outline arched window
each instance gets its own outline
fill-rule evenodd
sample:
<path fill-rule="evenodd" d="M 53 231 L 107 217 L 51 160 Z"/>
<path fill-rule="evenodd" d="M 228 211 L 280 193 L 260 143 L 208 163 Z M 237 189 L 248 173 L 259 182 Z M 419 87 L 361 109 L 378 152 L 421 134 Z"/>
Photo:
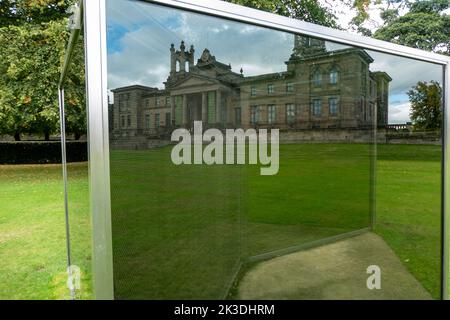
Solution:
<path fill-rule="evenodd" d="M 188 72 L 189 72 L 189 61 L 186 61 L 185 64 L 185 71 Z"/>
<path fill-rule="evenodd" d="M 321 70 L 315 70 L 313 73 L 313 80 L 312 78 L 314 86 L 321 86 L 322 76 L 321 72 L 319 71 Z"/>
<path fill-rule="evenodd" d="M 179 60 L 176 60 L 176 72 L 179 72 L 180 70 L 180 64 Z"/>
<path fill-rule="evenodd" d="M 334 69 L 331 69 L 329 76 L 330 76 L 330 84 L 333 84 L 334 85 L 338 83 L 339 78 L 339 74 L 337 69 L 336 68 L 332 68 Z"/>

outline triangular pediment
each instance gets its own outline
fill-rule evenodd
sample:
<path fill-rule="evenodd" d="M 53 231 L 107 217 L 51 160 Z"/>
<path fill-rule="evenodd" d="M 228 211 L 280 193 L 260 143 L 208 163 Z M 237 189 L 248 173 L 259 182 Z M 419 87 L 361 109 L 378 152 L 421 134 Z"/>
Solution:
<path fill-rule="evenodd" d="M 220 83 L 217 80 L 210 78 L 193 74 L 192 74 L 183 79 L 180 80 L 172 86 L 172 89 L 178 89 L 196 87 L 201 86 L 205 86 L 214 85 Z"/>

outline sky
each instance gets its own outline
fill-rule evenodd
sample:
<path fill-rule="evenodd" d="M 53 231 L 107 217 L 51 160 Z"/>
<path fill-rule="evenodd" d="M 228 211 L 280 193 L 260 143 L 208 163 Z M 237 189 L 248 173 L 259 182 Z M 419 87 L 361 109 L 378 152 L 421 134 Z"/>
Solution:
<path fill-rule="evenodd" d="M 170 63 L 170 44 L 174 43 L 177 49 L 183 39 L 187 48 L 194 44 L 195 52 L 195 61 L 199 58 L 204 48 L 208 48 L 218 61 L 231 65 L 233 71 L 238 72 L 242 68 L 245 76 L 285 71 L 286 67 L 284 63 L 289 57 L 292 51 L 294 39 L 293 35 L 278 31 L 172 9 L 135 1 L 119 0 L 108 0 L 107 5 L 108 85 L 109 89 L 136 84 L 161 88 L 169 73 Z M 436 80 L 441 82 L 441 70 L 439 66 L 376 52 L 367 51 L 375 60 L 370 67 L 372 71 L 385 71 L 393 78 L 390 87 L 389 123 L 404 123 L 409 121 L 409 102 L 406 93 L 418 80 L 425 81 Z M 328 50 L 345 47 L 338 44 L 326 43 Z M 347 20 L 339 20 L 344 25 Z"/>

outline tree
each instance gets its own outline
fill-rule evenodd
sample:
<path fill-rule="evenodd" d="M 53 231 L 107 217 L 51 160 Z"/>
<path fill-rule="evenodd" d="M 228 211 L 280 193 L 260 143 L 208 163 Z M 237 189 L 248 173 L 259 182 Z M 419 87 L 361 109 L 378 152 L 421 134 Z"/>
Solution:
<path fill-rule="evenodd" d="M 43 134 L 48 141 L 50 134 L 57 132 L 59 119 L 57 88 L 61 67 L 69 34 L 67 30 L 67 19 L 35 24 L 11 25 L 0 29 L 0 132 L 13 135 L 19 141 L 21 133 Z M 68 131 L 79 135 L 84 132 L 86 126 L 84 100 L 84 69 L 82 44 L 80 43 L 77 48 L 72 64 L 66 92 Z"/>
<path fill-rule="evenodd" d="M 48 22 L 60 19 L 67 16 L 67 10 L 76 0 L 0 0 L 0 27 L 14 25 L 22 25 L 26 23 L 31 23 L 38 24 L 44 22 Z"/>
<path fill-rule="evenodd" d="M 246 6 L 257 9 L 262 10 L 297 19 L 330 27 L 337 28 L 336 17 L 316 0 L 226 0 L 226 1 Z"/>
<path fill-rule="evenodd" d="M 419 1 L 408 4 L 410 11 L 403 16 L 399 16 L 398 10 L 394 9 L 385 10 L 381 16 L 384 20 L 384 25 L 373 34 L 375 38 L 388 41 L 395 43 L 438 53 L 450 55 L 450 16 L 442 12 L 450 6 L 450 0 L 433 0 L 431 1 Z"/>
<path fill-rule="evenodd" d="M 442 112 L 441 108 L 442 104 L 442 89 L 438 82 L 432 81 L 429 83 L 420 81 L 412 89 L 408 91 L 408 94 L 411 105 L 411 110 L 410 117 L 413 122 L 415 130 L 437 130 L 441 128 L 442 120 Z"/>

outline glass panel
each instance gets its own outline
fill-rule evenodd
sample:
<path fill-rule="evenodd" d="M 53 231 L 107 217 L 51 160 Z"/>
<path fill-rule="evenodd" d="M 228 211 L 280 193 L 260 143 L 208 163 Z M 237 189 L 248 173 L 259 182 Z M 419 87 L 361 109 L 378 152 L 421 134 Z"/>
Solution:
<path fill-rule="evenodd" d="M 78 97 L 84 97 L 84 86 L 73 86 L 73 79 L 75 72 L 83 72 L 84 64 L 84 44 L 83 39 L 81 36 L 76 43 L 72 60 L 73 68 L 79 68 L 79 70 L 71 69 L 68 74 L 65 95 L 66 137 L 67 180 L 70 239 L 70 259 L 71 267 L 69 271 L 72 277 L 73 291 L 73 299 L 92 299 L 92 275 L 91 271 L 92 257 L 91 219 L 89 202 L 88 173 L 88 146 L 86 133 L 87 129 L 86 118 L 86 102 Z M 64 277 L 66 292 L 68 292 L 67 288 L 68 282 L 66 277 Z M 66 297 L 70 297 L 69 292 Z"/>
<path fill-rule="evenodd" d="M 112 210 L 115 291 L 117 298 L 229 298 L 242 299 L 329 298 L 424 299 L 439 296 L 440 178 L 439 129 L 420 118 L 408 118 L 409 112 L 421 107 L 420 94 L 408 93 L 420 81 L 442 81 L 442 69 L 438 66 L 312 38 L 141 2 L 121 0 L 107 2 L 108 44 L 108 84 L 113 102 L 110 116 L 113 127 L 110 134 Z M 159 129 L 142 131 L 146 113 L 153 119 L 168 113 L 174 115 L 172 124 L 159 117 Z M 151 97 L 171 97 L 173 105 L 144 104 Z M 383 281 L 382 289 L 377 289 L 380 269 Z M 125 116 L 129 120 L 127 126 L 120 126 Z M 377 159 L 375 141 L 379 144 Z"/>
<path fill-rule="evenodd" d="M 376 226 L 375 230 L 393 250 L 409 273 L 413 275 L 431 296 L 436 299 L 440 298 L 441 286 L 440 280 L 441 262 L 441 170 L 442 148 L 441 130 L 442 126 L 442 95 L 443 69 L 439 65 L 368 51 L 375 60 L 374 64 L 379 70 L 383 70 L 390 76 L 389 91 L 385 90 L 387 84 L 383 81 L 373 84 L 372 91 L 378 91 L 379 110 L 387 109 L 387 113 L 378 115 L 379 127 L 384 126 L 384 130 L 378 129 Z"/>

